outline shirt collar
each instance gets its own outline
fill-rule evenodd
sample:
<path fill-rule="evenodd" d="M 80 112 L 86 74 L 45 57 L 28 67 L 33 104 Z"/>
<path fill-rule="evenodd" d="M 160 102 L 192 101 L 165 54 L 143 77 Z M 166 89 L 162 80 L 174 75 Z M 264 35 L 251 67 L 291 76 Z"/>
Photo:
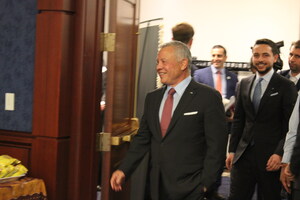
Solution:
<path fill-rule="evenodd" d="M 218 70 L 219 71 L 221 72 L 221 74 L 225 74 L 225 68 L 224 67 L 220 69 L 218 69 L 212 65 L 211 64 L 211 69 L 213 74 L 216 74 Z"/>
<path fill-rule="evenodd" d="M 181 96 L 184 92 L 186 88 L 190 83 L 192 79 L 191 76 L 189 76 L 186 78 L 174 87 L 174 89 L 177 91 L 175 92 Z M 171 86 L 167 86 L 166 94 L 171 88 Z"/>
<path fill-rule="evenodd" d="M 300 77 L 300 73 L 295 76 L 293 76 L 291 75 L 291 71 L 289 71 L 289 75 L 290 77 L 294 77 L 298 80 Z"/>
<path fill-rule="evenodd" d="M 263 78 L 265 82 L 266 81 L 269 82 L 272 77 L 273 73 L 274 73 L 274 69 L 272 68 L 270 71 L 265 74 L 266 75 L 260 76 L 260 75 L 257 71 L 256 74 L 256 80 L 260 79 L 258 78 Z"/>

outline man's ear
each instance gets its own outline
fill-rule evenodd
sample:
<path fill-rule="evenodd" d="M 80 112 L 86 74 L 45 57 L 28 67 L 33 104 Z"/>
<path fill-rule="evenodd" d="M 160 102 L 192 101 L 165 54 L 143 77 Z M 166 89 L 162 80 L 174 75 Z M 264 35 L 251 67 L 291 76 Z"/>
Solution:
<path fill-rule="evenodd" d="M 188 43 L 187 45 L 188 45 L 190 49 L 191 47 L 193 42 L 193 38 L 191 38 Z"/>
<path fill-rule="evenodd" d="M 275 60 L 274 62 L 278 62 L 277 61 L 279 57 L 279 54 L 275 54 L 274 56 Z"/>
<path fill-rule="evenodd" d="M 184 58 L 183 60 L 182 58 L 181 65 L 181 70 L 186 70 L 184 69 L 188 68 L 188 59 Z"/>

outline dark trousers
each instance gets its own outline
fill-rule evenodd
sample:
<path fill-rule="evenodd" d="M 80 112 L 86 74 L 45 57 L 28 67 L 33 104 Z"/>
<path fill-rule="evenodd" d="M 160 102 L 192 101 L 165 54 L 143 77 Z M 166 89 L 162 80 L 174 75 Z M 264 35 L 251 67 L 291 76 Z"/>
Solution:
<path fill-rule="evenodd" d="M 244 153 L 237 163 L 235 163 L 231 172 L 231 180 L 230 193 L 229 200 L 251 200 L 255 190 L 256 184 L 258 192 L 261 199 L 268 200 L 281 200 L 281 194 L 280 196 L 281 188 L 281 184 L 279 179 L 280 175 L 280 170 L 273 172 L 269 172 L 265 170 L 263 171 L 258 168 L 253 148 L 248 148 Z"/>
<path fill-rule="evenodd" d="M 299 189 L 296 189 L 292 190 L 292 192 L 291 199 L 294 200 L 299 200 L 300 198 L 300 190 Z"/>
<path fill-rule="evenodd" d="M 221 186 L 222 182 L 222 174 L 224 170 L 224 166 L 223 166 L 218 170 L 217 174 L 218 172 L 218 176 L 216 181 L 213 185 L 210 191 L 206 193 L 206 198 L 211 199 L 212 199 L 214 195 L 218 192 L 218 188 Z M 224 162 L 225 164 L 225 161 Z"/>
<path fill-rule="evenodd" d="M 298 177 L 295 177 L 295 181 L 292 184 L 292 186 L 291 195 L 290 195 L 288 200 L 300 200 L 300 176 L 296 176 Z"/>
<path fill-rule="evenodd" d="M 185 197 L 180 199 L 183 200 L 210 200 L 203 197 L 205 197 L 204 192 L 201 191 L 201 187 L 199 186 Z M 173 200 L 170 196 L 168 191 L 167 190 L 164 182 L 162 178 L 160 176 L 159 187 L 159 200 Z"/>

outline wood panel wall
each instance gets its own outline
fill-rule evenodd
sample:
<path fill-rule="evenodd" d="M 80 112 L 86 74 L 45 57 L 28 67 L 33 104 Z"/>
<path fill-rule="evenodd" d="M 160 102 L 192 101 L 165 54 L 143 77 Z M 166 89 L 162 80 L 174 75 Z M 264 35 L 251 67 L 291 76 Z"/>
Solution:
<path fill-rule="evenodd" d="M 99 154 L 95 151 L 96 132 L 100 131 L 100 111 L 99 106 L 101 81 L 99 76 L 102 62 L 98 47 L 100 34 L 103 29 L 103 20 L 104 0 L 37 0 L 39 12 L 37 16 L 36 33 L 34 87 L 32 133 L 26 133 L 0 130 L 0 152 L 19 158 L 29 169 L 29 176 L 42 178 L 45 182 L 49 200 L 96 200 L 96 193 Z"/>
<path fill-rule="evenodd" d="M 33 118 L 33 129 L 32 134 L 34 138 L 32 142 L 31 163 L 31 175 L 35 177 L 43 178 L 46 184 L 49 199 L 62 200 L 66 200 L 68 192 L 68 178 L 70 139 L 71 135 L 70 128 L 70 119 L 72 103 L 72 69 L 72 44 L 74 20 L 74 1 L 70 0 L 40 0 L 38 3 L 39 14 L 37 16 L 36 37 L 34 95 Z"/>

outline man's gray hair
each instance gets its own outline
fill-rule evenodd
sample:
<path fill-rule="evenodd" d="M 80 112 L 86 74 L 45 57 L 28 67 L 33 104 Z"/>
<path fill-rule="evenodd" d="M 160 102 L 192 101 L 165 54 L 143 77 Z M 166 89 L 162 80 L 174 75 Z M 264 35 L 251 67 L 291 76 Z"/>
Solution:
<path fill-rule="evenodd" d="M 173 41 L 165 43 L 160 46 L 161 50 L 163 48 L 170 47 L 174 47 L 175 52 L 178 60 L 179 61 L 183 59 L 187 59 L 188 61 L 188 65 L 189 71 L 191 66 L 192 58 L 191 53 L 189 47 L 185 44 L 179 41 Z"/>

